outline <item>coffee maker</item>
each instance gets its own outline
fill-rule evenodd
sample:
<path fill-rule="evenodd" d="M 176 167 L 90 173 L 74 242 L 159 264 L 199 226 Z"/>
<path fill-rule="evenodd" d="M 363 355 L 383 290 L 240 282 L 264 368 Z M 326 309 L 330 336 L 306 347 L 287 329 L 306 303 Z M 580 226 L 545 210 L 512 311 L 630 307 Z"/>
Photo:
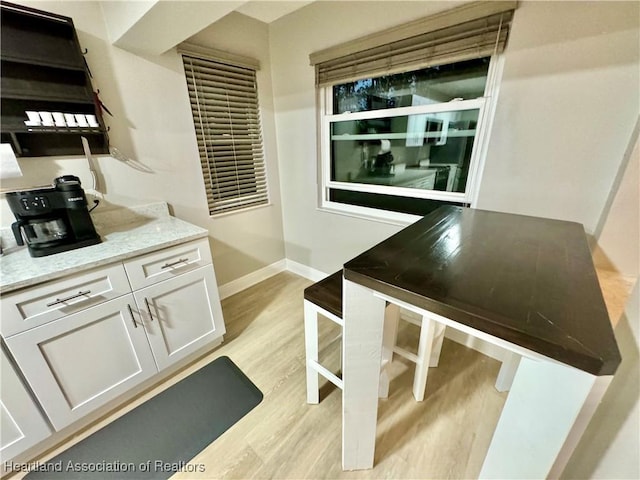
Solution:
<path fill-rule="evenodd" d="M 6 196 L 9 206 L 17 221 L 12 224 L 12 230 L 18 245 L 27 244 L 29 252 L 32 257 L 40 257 L 100 243 L 101 239 L 96 232 L 90 216 L 85 195 L 78 177 L 70 175 L 65 175 L 55 179 L 52 187 L 22 191 L 8 192 Z"/>

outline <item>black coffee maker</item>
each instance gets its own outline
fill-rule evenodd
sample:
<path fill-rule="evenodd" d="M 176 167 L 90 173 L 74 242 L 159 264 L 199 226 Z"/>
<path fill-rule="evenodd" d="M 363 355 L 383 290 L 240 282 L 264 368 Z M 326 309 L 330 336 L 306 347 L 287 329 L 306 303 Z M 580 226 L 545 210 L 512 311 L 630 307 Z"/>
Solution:
<path fill-rule="evenodd" d="M 85 195 L 78 177 L 70 175 L 55 178 L 53 187 L 23 191 L 11 192 L 6 194 L 7 201 L 17 221 L 11 225 L 17 244 L 24 245 L 26 240 L 30 255 L 34 257 L 40 257 L 99 243 L 102 241 L 96 232 L 90 216 Z"/>

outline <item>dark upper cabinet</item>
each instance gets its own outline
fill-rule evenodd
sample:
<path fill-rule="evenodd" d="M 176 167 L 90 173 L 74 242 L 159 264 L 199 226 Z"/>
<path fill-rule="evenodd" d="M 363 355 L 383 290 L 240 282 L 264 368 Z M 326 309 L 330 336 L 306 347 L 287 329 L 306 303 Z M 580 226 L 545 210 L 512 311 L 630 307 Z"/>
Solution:
<path fill-rule="evenodd" d="M 86 137 L 93 152 L 108 153 L 108 140 L 100 109 L 96 103 L 90 78 L 71 18 L 5 2 L 0 2 L 1 13 L 0 42 L 0 56 L 1 142 L 11 143 L 16 155 L 25 157 L 38 156 L 83 154 L 81 137 Z M 68 126 L 59 122 L 54 125 L 26 125 L 27 111 L 94 115 L 98 126 Z"/>

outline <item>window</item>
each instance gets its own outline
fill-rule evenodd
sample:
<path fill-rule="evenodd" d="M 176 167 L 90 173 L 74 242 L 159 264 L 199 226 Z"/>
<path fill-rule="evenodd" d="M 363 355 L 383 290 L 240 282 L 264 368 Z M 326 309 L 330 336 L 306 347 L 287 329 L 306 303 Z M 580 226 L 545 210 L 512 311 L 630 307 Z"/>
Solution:
<path fill-rule="evenodd" d="M 268 194 L 256 80 L 257 63 L 247 59 L 229 60 L 229 54 L 220 52 L 221 59 L 204 58 L 202 54 L 192 54 L 196 47 L 190 46 L 181 49 L 199 151 L 210 215 L 217 215 L 268 203 Z"/>
<path fill-rule="evenodd" d="M 494 105 L 499 54 L 505 46 L 514 6 L 511 2 L 477 2 L 376 35 L 310 55 L 311 63 L 316 66 L 316 77 L 320 95 L 321 183 L 321 206 L 341 212 L 409 222 L 407 215 L 424 215 L 443 204 L 470 205 L 474 203 L 480 178 L 482 161 L 488 137 L 488 125 Z"/>

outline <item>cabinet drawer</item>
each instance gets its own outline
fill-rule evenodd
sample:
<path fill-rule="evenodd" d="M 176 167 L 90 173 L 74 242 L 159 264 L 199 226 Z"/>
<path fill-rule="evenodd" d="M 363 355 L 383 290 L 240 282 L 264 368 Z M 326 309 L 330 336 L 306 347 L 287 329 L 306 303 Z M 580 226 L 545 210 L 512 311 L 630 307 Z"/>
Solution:
<path fill-rule="evenodd" d="M 41 285 L 3 296 L 1 300 L 1 306 L 2 318 L 0 324 L 0 331 L 4 337 L 8 337 L 92 306 L 131 292 L 123 266 L 119 263 L 112 266 L 99 269 Z"/>
<path fill-rule="evenodd" d="M 211 255 L 208 240 L 205 238 L 145 255 L 125 262 L 125 267 L 132 289 L 136 290 L 176 276 L 199 267 L 212 263 Z"/>

